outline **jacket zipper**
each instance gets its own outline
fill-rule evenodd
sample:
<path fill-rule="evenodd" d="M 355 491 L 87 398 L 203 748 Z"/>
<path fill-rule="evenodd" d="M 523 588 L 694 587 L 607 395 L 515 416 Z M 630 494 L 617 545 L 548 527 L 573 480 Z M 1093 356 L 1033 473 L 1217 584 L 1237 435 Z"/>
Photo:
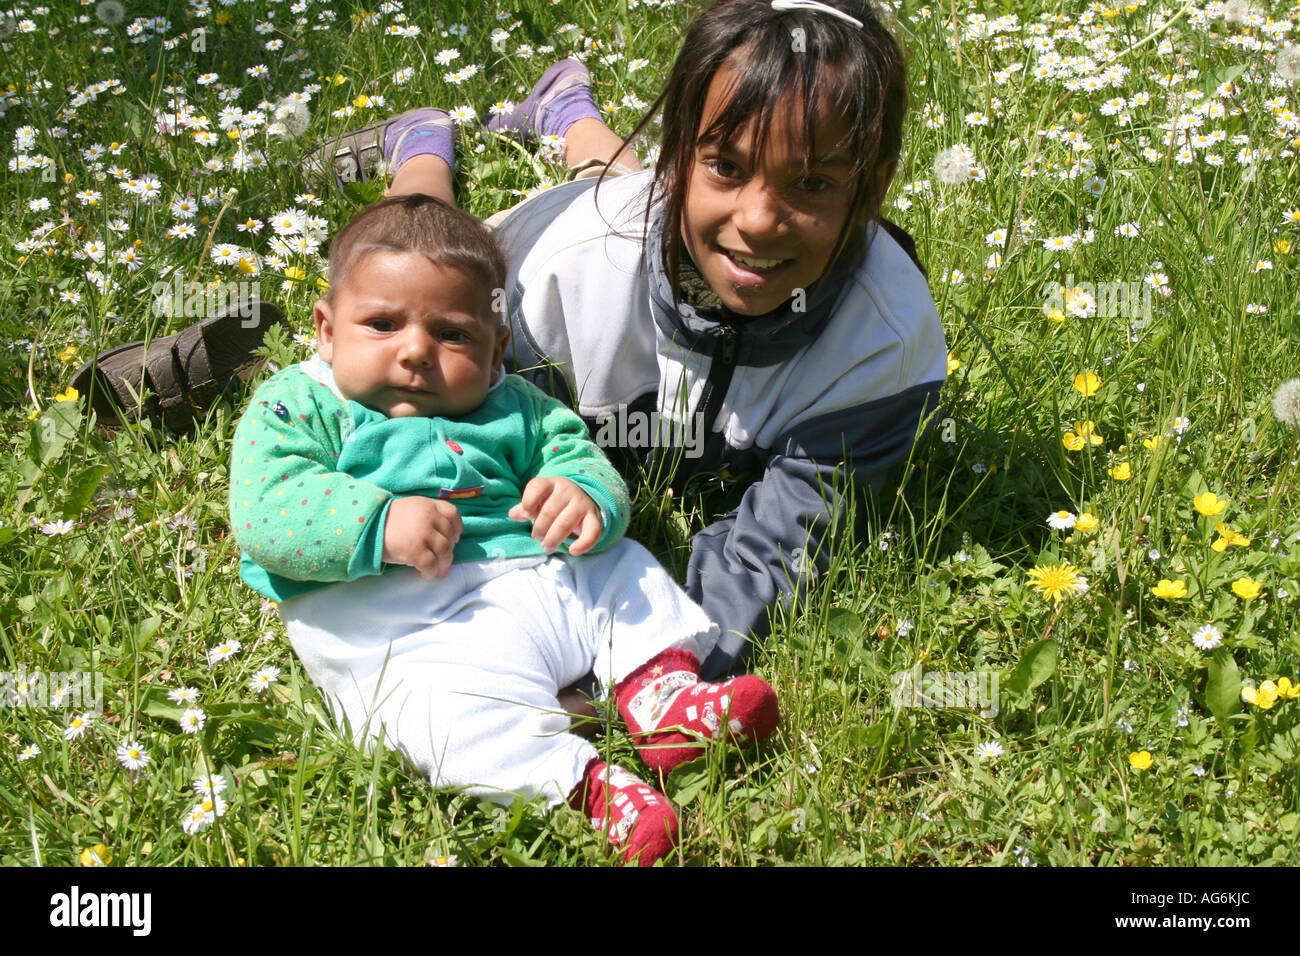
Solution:
<path fill-rule="evenodd" d="M 728 390 L 735 370 L 739 336 L 736 330 L 726 326 L 717 340 L 705 385 L 701 394 L 698 410 L 705 433 L 706 454 L 689 469 L 693 473 L 716 470 L 720 466 L 724 441 L 712 442 L 712 425 L 716 419 Z"/>

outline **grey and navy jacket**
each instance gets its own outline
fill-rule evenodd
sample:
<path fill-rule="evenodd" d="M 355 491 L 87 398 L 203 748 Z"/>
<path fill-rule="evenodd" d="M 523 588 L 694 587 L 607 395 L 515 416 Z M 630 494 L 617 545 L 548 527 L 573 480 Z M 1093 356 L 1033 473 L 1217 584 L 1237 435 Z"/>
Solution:
<path fill-rule="evenodd" d="M 506 288 L 514 341 L 507 362 L 520 374 L 574 406 L 607 452 L 632 451 L 651 461 L 673 460 L 677 474 L 762 472 L 745 490 L 738 508 L 694 537 L 685 588 L 719 626 L 723 636 L 701 671 L 708 678 L 742 667 L 752 637 L 763 638 L 770 628 L 768 610 L 785 595 L 797 594 L 826 569 L 834 543 L 845 533 L 852 488 L 877 493 L 907 456 L 923 419 L 935 410 L 947 367 L 945 336 L 923 273 L 888 231 L 870 223 L 865 255 L 841 258 L 807 295 L 800 312 L 789 306 L 737 326 L 702 317 L 685 302 L 674 308 L 662 254 L 647 255 L 645 250 L 662 250 L 662 212 L 654 207 L 646 218 L 649 172 L 600 181 L 581 180 L 550 189 L 513 211 L 496 232 L 510 265 Z"/>

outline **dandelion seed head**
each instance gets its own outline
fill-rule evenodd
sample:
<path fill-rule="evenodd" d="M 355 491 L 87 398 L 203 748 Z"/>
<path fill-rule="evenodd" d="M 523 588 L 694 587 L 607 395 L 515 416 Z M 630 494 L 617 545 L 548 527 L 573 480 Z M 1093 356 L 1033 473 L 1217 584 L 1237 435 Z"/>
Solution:
<path fill-rule="evenodd" d="M 117 0 L 103 0 L 96 6 L 95 13 L 96 17 L 105 25 L 112 26 L 121 22 L 125 17 L 125 11 L 123 5 Z"/>
<path fill-rule="evenodd" d="M 1300 428 L 1300 378 L 1286 381 L 1279 385 L 1272 399 L 1272 404 L 1274 412 L 1279 421 Z"/>

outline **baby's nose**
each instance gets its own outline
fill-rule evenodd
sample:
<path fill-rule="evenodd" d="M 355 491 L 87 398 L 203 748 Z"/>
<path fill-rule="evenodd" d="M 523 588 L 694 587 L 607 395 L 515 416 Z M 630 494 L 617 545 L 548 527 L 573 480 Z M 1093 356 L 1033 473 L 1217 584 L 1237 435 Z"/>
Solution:
<path fill-rule="evenodd" d="M 405 360 L 414 364 L 428 365 L 432 363 L 436 355 L 437 347 L 437 339 L 422 329 L 411 328 L 404 337 L 402 345 L 402 356 Z"/>

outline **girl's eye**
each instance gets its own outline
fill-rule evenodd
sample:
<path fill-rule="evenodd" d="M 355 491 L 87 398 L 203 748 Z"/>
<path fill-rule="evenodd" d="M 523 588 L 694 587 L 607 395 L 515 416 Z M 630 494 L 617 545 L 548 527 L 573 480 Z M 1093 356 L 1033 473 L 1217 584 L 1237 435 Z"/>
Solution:
<path fill-rule="evenodd" d="M 811 175 L 799 181 L 796 187 L 805 192 L 822 192 L 831 188 L 833 184 L 823 176 Z"/>
<path fill-rule="evenodd" d="M 722 179 L 737 179 L 741 177 L 741 170 L 732 162 L 722 159 L 715 158 L 705 161 L 706 166 L 711 170 L 713 174 Z"/>

